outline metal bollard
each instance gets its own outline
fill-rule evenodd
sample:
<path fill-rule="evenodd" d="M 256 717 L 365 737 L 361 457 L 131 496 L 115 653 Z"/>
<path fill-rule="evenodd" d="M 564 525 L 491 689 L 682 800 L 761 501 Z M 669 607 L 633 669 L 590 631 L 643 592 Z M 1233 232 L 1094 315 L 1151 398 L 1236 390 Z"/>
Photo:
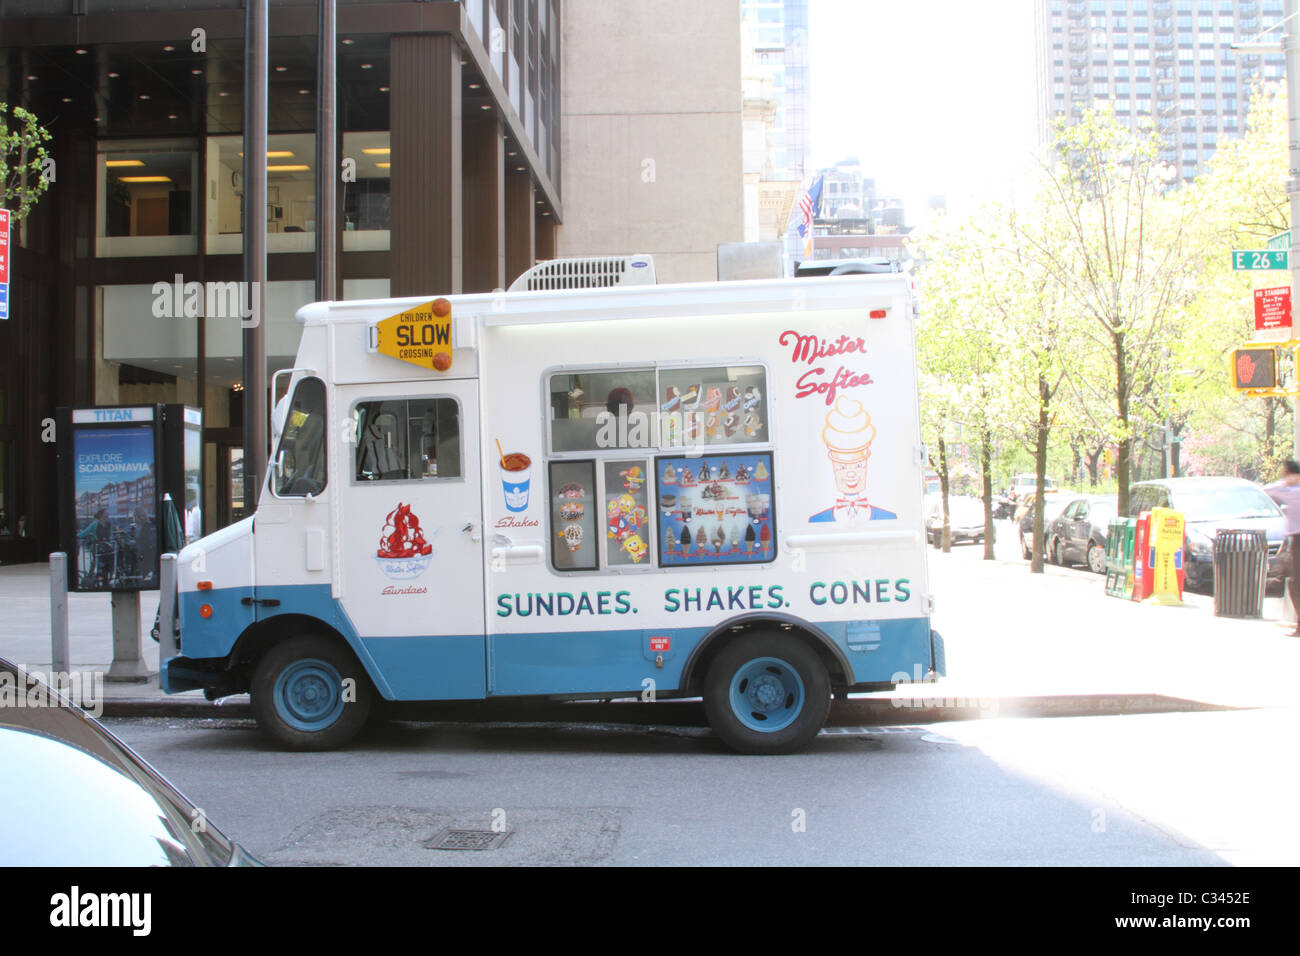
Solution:
<path fill-rule="evenodd" d="M 51 668 L 52 674 L 67 674 L 71 673 L 68 618 L 68 599 L 67 554 L 63 552 L 54 552 L 49 555 L 52 658 Z"/>

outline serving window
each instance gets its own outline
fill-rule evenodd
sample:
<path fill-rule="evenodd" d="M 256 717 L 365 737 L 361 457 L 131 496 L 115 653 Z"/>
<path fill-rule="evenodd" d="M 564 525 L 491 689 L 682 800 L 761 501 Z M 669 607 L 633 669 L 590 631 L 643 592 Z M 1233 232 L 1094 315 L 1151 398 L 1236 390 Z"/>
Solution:
<path fill-rule="evenodd" d="M 549 449 L 552 454 L 655 447 L 665 449 L 710 445 L 766 444 L 769 440 L 766 370 L 762 365 L 600 370 L 552 373 L 548 380 L 550 415 Z"/>
<path fill-rule="evenodd" d="M 770 451 L 743 449 L 770 443 L 766 372 L 762 365 L 610 369 L 556 372 L 546 379 L 550 406 L 548 484 L 552 568 L 560 572 L 766 562 L 775 558 L 776 530 L 772 502 L 772 456 Z M 639 456 L 632 449 L 674 450 L 681 453 L 651 457 L 648 451 Z"/>
<path fill-rule="evenodd" d="M 385 399 L 358 403 L 354 412 L 356 443 L 354 479 L 358 481 L 393 481 L 462 478 L 459 405 L 454 398 L 421 398 L 417 399 Z"/>
<path fill-rule="evenodd" d="M 768 442 L 768 417 L 765 396 L 766 392 L 765 369 L 761 366 L 727 366 L 729 367 L 661 369 L 658 374 L 662 445 L 668 447 L 684 445 L 764 443 Z"/>
<path fill-rule="evenodd" d="M 625 422 L 624 438 L 632 424 L 637 423 L 643 436 L 642 448 L 653 443 L 653 436 L 645 431 L 654 408 L 655 374 L 652 369 L 554 373 L 549 378 L 551 433 L 551 452 L 558 453 L 620 447 L 618 432 L 619 418 Z M 621 447 L 635 446 L 633 442 L 624 442 Z"/>

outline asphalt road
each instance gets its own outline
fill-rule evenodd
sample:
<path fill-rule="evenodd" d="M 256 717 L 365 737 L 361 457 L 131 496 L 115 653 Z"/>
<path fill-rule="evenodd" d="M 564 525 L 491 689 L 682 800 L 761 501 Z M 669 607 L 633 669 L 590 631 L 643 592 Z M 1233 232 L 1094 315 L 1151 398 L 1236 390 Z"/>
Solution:
<path fill-rule="evenodd" d="M 979 720 L 820 738 L 805 754 L 776 758 L 738 757 L 727 752 L 704 730 L 557 725 L 537 726 L 396 723 L 377 728 L 344 753 L 289 754 L 274 750 L 247 721 L 112 719 L 107 724 L 175 782 L 218 825 L 267 863 L 349 865 L 656 864 L 669 865 L 1208 865 L 1300 862 L 1300 837 L 1294 813 L 1296 716 L 1289 709 L 1113 717 Z M 493 832 L 494 824 L 511 832 L 502 847 L 483 851 L 433 850 L 422 845 L 445 827 Z"/>

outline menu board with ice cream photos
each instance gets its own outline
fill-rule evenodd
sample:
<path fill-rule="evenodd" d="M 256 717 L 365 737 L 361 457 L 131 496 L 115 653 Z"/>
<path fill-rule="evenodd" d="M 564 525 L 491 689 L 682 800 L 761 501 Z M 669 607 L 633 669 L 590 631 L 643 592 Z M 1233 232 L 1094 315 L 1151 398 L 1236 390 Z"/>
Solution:
<path fill-rule="evenodd" d="M 666 445 L 733 444 L 765 443 L 768 439 L 768 424 L 765 369 L 761 366 L 727 366 L 729 367 L 661 369 L 659 373 L 661 427 Z"/>
<path fill-rule="evenodd" d="M 661 566 L 687 566 L 769 562 L 775 557 L 776 529 L 772 489 L 772 457 L 770 453 L 739 453 L 698 457 L 660 457 L 655 462 L 659 515 L 657 542 Z"/>
<path fill-rule="evenodd" d="M 549 467 L 549 492 L 551 513 L 552 543 L 552 563 L 557 570 L 595 570 L 597 566 L 597 549 L 599 541 L 596 528 L 594 464 L 589 461 L 575 462 L 552 462 Z"/>

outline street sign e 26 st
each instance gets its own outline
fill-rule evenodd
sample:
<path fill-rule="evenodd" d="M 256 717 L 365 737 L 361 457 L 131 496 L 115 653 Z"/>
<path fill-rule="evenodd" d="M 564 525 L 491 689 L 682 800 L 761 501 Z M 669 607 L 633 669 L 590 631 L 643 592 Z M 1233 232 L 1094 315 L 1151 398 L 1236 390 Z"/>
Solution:
<path fill-rule="evenodd" d="M 1233 269 L 1238 271 L 1285 270 L 1289 268 L 1289 250 L 1233 250 L 1232 255 Z"/>

